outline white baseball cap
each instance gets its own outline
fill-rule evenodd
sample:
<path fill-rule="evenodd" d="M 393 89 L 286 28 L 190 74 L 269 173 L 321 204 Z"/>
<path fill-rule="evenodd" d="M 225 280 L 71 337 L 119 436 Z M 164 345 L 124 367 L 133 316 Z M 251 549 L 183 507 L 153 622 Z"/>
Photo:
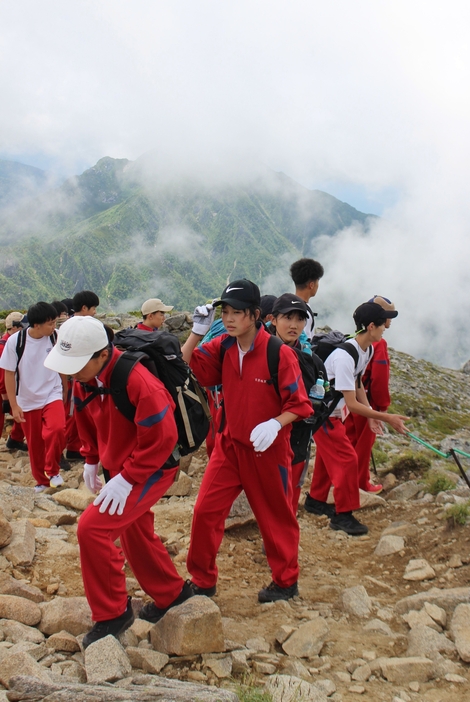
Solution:
<path fill-rule="evenodd" d="M 102 323 L 91 316 L 76 316 L 65 321 L 59 328 L 57 342 L 48 355 L 44 362 L 45 367 L 66 375 L 72 375 L 79 372 L 88 362 L 94 353 L 103 349 L 109 344 L 107 333 Z"/>

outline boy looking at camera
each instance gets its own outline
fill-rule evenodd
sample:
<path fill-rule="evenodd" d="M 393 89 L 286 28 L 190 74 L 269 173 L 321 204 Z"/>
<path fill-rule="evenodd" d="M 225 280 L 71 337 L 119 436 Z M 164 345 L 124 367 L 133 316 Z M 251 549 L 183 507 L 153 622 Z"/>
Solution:
<path fill-rule="evenodd" d="M 187 567 L 192 576 L 192 588 L 197 595 L 215 596 L 218 571 L 215 560 L 223 537 L 225 520 L 236 497 L 244 490 L 259 525 L 273 579 L 269 586 L 259 591 L 257 600 L 264 602 L 289 599 L 298 594 L 298 554 L 299 528 L 292 509 L 290 426 L 296 419 L 309 417 L 312 410 L 302 382 L 299 363 L 294 351 L 284 344 L 279 347 L 278 395 L 271 378 L 267 358 L 267 346 L 270 335 L 260 321 L 260 290 L 253 282 L 244 279 L 231 282 L 224 290 L 219 301 L 195 309 L 193 330 L 183 347 L 183 356 L 190 364 L 201 384 L 205 386 L 222 385 L 224 390 L 224 413 L 216 442 L 203 478 L 194 511 Z M 214 313 L 214 305 L 222 305 L 222 321 L 227 332 L 198 348 L 197 344 L 210 327 Z"/>

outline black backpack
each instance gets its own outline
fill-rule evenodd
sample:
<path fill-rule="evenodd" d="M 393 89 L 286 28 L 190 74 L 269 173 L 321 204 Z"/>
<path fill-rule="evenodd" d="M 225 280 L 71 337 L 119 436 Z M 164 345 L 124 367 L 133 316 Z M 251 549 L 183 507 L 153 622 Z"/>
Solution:
<path fill-rule="evenodd" d="M 24 353 L 26 344 L 27 334 L 27 328 L 22 328 L 17 334 L 16 352 L 17 358 L 17 363 L 15 371 L 16 375 L 16 395 L 18 395 L 19 389 L 20 377 L 19 368 L 19 364 Z M 53 346 L 56 344 L 57 338 L 57 331 L 53 331 L 49 338 Z"/>
<path fill-rule="evenodd" d="M 315 354 L 324 362 L 332 352 L 338 348 L 345 350 L 353 359 L 355 364 L 356 369 L 359 361 L 359 355 L 355 346 L 347 341 L 355 337 L 347 336 L 337 330 L 332 331 L 318 334 L 313 337 L 311 343 L 312 352 Z M 368 362 L 372 354 L 372 346 L 370 346 L 368 352 Z"/>
<path fill-rule="evenodd" d="M 200 386 L 188 365 L 183 360 L 179 341 L 175 335 L 165 331 L 148 332 L 140 329 L 128 328 L 115 333 L 114 343 L 123 353 L 118 359 L 111 374 L 110 388 L 95 388 L 91 386 L 84 386 L 92 391 L 92 395 L 103 394 L 111 394 L 117 409 L 130 421 L 134 420 L 136 408 L 129 400 L 126 388 L 129 374 L 139 361 L 156 377 L 161 380 L 172 397 L 176 406 L 174 414 L 178 432 L 178 442 L 177 446 L 180 456 L 185 456 L 197 450 L 206 438 L 211 418 L 205 391 Z M 80 411 L 89 401 L 88 397 L 76 407 Z"/>

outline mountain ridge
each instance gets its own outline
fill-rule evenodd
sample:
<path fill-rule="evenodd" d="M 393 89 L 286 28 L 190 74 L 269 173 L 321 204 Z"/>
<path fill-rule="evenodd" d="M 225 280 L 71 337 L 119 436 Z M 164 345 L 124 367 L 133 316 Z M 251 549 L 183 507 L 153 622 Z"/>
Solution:
<path fill-rule="evenodd" d="M 168 297 L 178 308 L 190 308 L 201 299 L 212 298 L 222 288 L 229 277 L 249 277 L 259 284 L 279 261 L 313 254 L 316 239 L 321 236 L 333 236 L 344 228 L 356 224 L 367 230 L 373 215 L 367 215 L 321 191 L 308 190 L 283 174 L 267 170 L 233 184 L 222 182 L 209 185 L 194 177 L 164 178 L 156 166 L 152 172 L 148 156 L 133 161 L 103 157 L 94 166 L 50 192 L 41 194 L 0 217 L 0 248 L 3 262 L 0 271 L 0 307 L 27 306 L 39 298 L 67 297 L 83 287 L 96 290 L 106 309 L 121 303 L 123 309 L 135 300 L 147 297 Z"/>

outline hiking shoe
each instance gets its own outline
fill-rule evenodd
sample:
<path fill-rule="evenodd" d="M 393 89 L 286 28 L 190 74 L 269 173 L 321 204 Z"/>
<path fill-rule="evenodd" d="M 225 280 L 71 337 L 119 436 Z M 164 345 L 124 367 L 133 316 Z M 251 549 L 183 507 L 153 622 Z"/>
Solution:
<path fill-rule="evenodd" d="M 59 463 L 60 470 L 65 471 L 70 471 L 71 469 L 71 465 L 69 461 L 62 455 L 61 456 Z"/>
<path fill-rule="evenodd" d="M 73 461 L 71 462 L 78 461 L 82 461 L 84 460 L 80 452 L 78 451 L 71 451 L 67 450 L 65 455 L 65 459 L 68 461 Z"/>
<path fill-rule="evenodd" d="M 36 493 L 40 493 L 48 489 L 48 485 L 44 485 L 40 484 L 42 485 L 35 485 L 34 488 L 34 492 Z"/>
<path fill-rule="evenodd" d="M 180 594 L 167 608 L 158 608 L 154 602 L 151 602 L 144 605 L 140 611 L 139 618 L 143 619 L 152 623 L 158 622 L 171 608 L 183 603 L 185 601 L 194 595 L 190 582 L 188 579 L 184 584 Z"/>
<path fill-rule="evenodd" d="M 204 596 L 208 597 L 212 597 L 216 595 L 216 585 L 208 588 L 199 587 L 194 583 L 190 580 L 190 586 L 192 590 L 194 595 Z"/>
<path fill-rule="evenodd" d="M 48 476 L 49 478 L 49 483 L 50 487 L 56 488 L 62 486 L 64 482 L 63 477 L 59 474 L 52 476 Z"/>
<path fill-rule="evenodd" d="M 364 490 L 368 493 L 375 494 L 379 494 L 383 489 L 383 485 L 379 484 L 371 484 Z"/>
<path fill-rule="evenodd" d="M 310 513 L 318 515 L 323 515 L 327 516 L 331 519 L 335 514 L 335 507 L 334 505 L 319 501 L 313 498 L 306 492 L 306 499 L 304 505 L 305 510 Z"/>
<path fill-rule="evenodd" d="M 6 442 L 6 448 L 9 450 L 18 450 L 27 452 L 28 450 L 26 443 L 18 441 L 15 440 L 10 437 L 9 436 Z"/>
<path fill-rule="evenodd" d="M 82 646 L 85 649 L 91 644 L 109 635 L 113 635 L 117 638 L 121 634 L 134 622 L 134 615 L 131 602 L 131 598 L 129 595 L 125 612 L 120 616 L 113 619 L 97 622 L 89 632 L 84 637 L 82 641 Z"/>
<path fill-rule="evenodd" d="M 273 602 L 281 600 L 288 600 L 299 594 L 298 587 L 298 583 L 296 582 L 291 586 L 284 588 L 278 585 L 273 580 L 269 586 L 259 591 L 258 596 L 258 601 L 261 603 Z"/>
<path fill-rule="evenodd" d="M 363 535 L 368 533 L 368 527 L 360 522 L 353 516 L 352 512 L 346 512 L 342 513 L 337 513 L 332 517 L 329 525 L 331 529 L 337 530 L 341 530 L 348 534 L 353 536 L 358 535 Z"/>

